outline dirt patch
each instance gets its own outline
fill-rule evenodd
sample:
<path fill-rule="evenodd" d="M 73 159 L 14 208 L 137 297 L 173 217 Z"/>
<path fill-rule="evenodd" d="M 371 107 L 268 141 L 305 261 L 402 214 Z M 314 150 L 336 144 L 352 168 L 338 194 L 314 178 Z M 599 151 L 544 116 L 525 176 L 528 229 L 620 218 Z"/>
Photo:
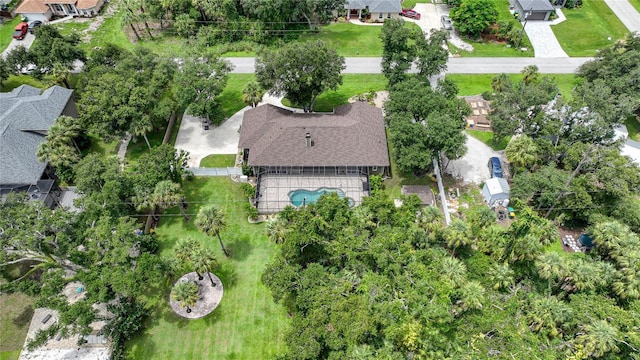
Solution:
<path fill-rule="evenodd" d="M 584 231 L 584 228 L 567 228 L 562 226 L 558 228 L 560 235 L 562 247 L 565 252 L 576 252 L 574 248 L 573 249 L 565 239 L 572 239 L 577 240 Z"/>

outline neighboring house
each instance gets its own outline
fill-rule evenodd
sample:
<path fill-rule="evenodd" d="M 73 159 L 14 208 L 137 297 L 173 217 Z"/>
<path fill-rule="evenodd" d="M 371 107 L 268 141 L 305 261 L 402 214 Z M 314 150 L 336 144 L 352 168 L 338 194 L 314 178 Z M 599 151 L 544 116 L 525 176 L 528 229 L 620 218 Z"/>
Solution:
<path fill-rule="evenodd" d="M 44 142 L 47 132 L 59 116 L 64 115 L 77 117 L 77 111 L 72 98 L 73 90 L 55 86 L 45 90 L 41 95 L 41 90 L 27 85 L 23 85 L 8 93 L 0 93 L 0 200 L 10 192 L 25 192 L 31 199 L 41 200 L 51 207 L 57 206 L 60 192 L 55 185 L 55 175 L 53 169 L 45 162 L 39 161 L 36 154 L 40 144 Z"/>
<path fill-rule="evenodd" d="M 52 16 L 76 16 L 91 17 L 97 15 L 104 3 L 104 0 L 23 0 L 16 10 L 17 13 L 28 18 L 30 20 L 35 20 L 46 21 L 50 20 Z"/>
<path fill-rule="evenodd" d="M 548 20 L 555 9 L 548 0 L 516 0 L 513 2 L 514 10 L 518 12 L 519 19 L 525 20 L 525 15 L 527 20 Z"/>
<path fill-rule="evenodd" d="M 315 199 L 315 195 L 308 196 L 295 191 L 335 191 L 341 196 L 349 198 L 352 205 L 358 205 L 363 197 L 369 194 L 368 175 L 373 174 L 390 175 L 390 164 L 382 110 L 362 101 L 337 107 L 333 113 L 298 113 L 267 104 L 245 112 L 240 133 L 239 146 L 245 166 L 250 167 L 258 179 L 256 202 L 260 213 L 272 213 L 280 211 L 287 205 L 300 206 Z M 295 199 L 295 195 L 300 195 L 299 201 Z"/>
<path fill-rule="evenodd" d="M 345 7 L 347 10 L 347 16 L 350 18 L 361 18 L 365 14 L 369 14 L 372 21 L 382 22 L 386 19 L 398 17 L 402 9 L 401 0 L 347 0 Z"/>
<path fill-rule="evenodd" d="M 41 0 L 23 0 L 16 9 L 15 12 L 30 21 L 34 21 L 36 20 L 44 22 L 50 20 L 53 14 L 50 8 Z"/>
<path fill-rule="evenodd" d="M 482 194 L 487 204 L 492 207 L 497 204 L 509 199 L 510 188 L 507 182 L 504 178 L 499 178 L 495 177 L 489 179 L 486 181 L 482 190 Z"/>
<path fill-rule="evenodd" d="M 435 206 L 435 196 L 433 192 L 430 187 L 426 186 L 416 185 L 403 185 L 401 191 L 402 195 L 409 195 L 414 194 L 418 196 L 421 201 L 421 205 L 431 206 Z"/>

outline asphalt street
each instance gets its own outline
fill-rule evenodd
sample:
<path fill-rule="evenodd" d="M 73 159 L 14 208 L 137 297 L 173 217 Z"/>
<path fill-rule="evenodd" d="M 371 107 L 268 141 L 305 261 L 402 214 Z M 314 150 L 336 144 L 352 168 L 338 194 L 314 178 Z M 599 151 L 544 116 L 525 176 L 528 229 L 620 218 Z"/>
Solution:
<path fill-rule="evenodd" d="M 447 73 L 457 74 L 510 73 L 520 73 L 525 66 L 534 65 L 538 66 L 540 73 L 557 74 L 574 73 L 580 65 L 592 59 L 593 58 L 536 58 L 528 57 L 506 58 L 450 58 L 447 67 Z M 362 57 L 351 57 L 345 59 L 346 68 L 344 73 L 354 74 L 381 73 L 381 58 L 377 57 L 372 58 Z M 254 58 L 244 57 L 238 57 L 236 58 L 227 58 L 234 66 L 233 73 L 254 73 Z"/>

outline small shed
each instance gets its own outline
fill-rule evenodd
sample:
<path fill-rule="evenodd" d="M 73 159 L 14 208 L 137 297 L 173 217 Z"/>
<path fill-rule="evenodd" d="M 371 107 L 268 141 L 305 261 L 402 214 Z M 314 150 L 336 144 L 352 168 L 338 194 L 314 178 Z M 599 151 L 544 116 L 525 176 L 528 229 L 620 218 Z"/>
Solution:
<path fill-rule="evenodd" d="M 482 192 L 483 196 L 488 205 L 492 206 L 499 202 L 503 200 L 509 199 L 510 189 L 509 185 L 504 178 L 489 178 L 485 183 Z"/>
<path fill-rule="evenodd" d="M 524 20 L 526 16 L 526 20 L 549 20 L 551 14 L 555 9 L 548 0 L 515 0 L 514 7 L 516 12 L 517 11 L 519 15 L 519 19 Z"/>
<path fill-rule="evenodd" d="M 401 191 L 402 195 L 408 195 L 413 194 L 417 195 L 420 199 L 422 205 L 434 206 L 435 202 L 435 197 L 433 192 L 430 187 L 426 186 L 412 185 L 403 185 Z"/>

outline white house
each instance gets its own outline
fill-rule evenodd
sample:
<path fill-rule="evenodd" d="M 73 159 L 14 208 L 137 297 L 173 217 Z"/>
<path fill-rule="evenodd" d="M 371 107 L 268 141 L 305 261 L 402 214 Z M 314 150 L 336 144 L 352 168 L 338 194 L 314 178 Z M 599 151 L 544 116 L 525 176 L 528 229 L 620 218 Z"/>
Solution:
<path fill-rule="evenodd" d="M 371 20 L 377 22 L 382 22 L 386 19 L 397 17 L 402 10 L 401 0 L 347 0 L 345 7 L 347 10 L 347 15 L 349 18 L 354 17 L 361 18 L 365 9 L 370 15 Z"/>
<path fill-rule="evenodd" d="M 21 4 L 16 8 L 16 13 L 28 18 L 30 20 L 39 20 L 45 22 L 49 20 L 54 16 L 74 16 L 91 17 L 96 16 L 104 4 L 104 0 L 23 0 Z"/>

